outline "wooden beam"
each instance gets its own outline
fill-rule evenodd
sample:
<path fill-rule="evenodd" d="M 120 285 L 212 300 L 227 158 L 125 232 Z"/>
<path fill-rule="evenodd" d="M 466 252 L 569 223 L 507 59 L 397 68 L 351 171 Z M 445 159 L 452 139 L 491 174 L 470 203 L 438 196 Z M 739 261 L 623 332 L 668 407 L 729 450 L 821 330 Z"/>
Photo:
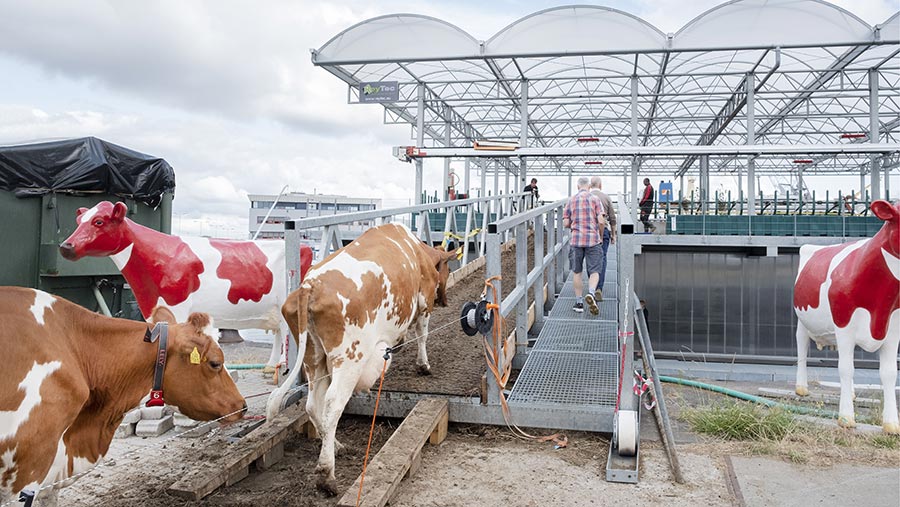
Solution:
<path fill-rule="evenodd" d="M 278 454 L 277 448 L 293 431 L 300 431 L 309 419 L 303 407 L 298 404 L 289 407 L 279 414 L 275 418 L 224 450 L 219 458 L 201 463 L 187 473 L 169 488 L 169 493 L 175 496 L 193 501 L 201 500 L 222 485 L 231 485 L 246 477 L 252 464 L 265 456 L 262 467 L 271 466 L 273 457 Z"/>
<path fill-rule="evenodd" d="M 446 426 L 448 418 L 448 400 L 439 398 L 427 398 L 419 401 L 403 422 L 370 462 L 367 468 L 360 505 L 367 507 L 382 507 L 388 503 L 404 477 L 413 466 L 419 453 L 427 440 L 442 440 L 446 433 Z M 338 503 L 338 507 L 351 507 L 356 505 L 361 479 L 361 475 L 342 497 Z M 437 432 L 439 438 L 434 437 Z"/>

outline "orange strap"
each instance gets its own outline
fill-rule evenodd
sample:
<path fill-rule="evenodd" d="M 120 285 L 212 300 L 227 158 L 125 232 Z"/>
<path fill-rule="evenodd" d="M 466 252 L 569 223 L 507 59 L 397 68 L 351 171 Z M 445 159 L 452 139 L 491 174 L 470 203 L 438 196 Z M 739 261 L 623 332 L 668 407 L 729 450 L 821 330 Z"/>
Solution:
<path fill-rule="evenodd" d="M 389 349 L 385 352 L 385 356 L 383 367 L 381 373 L 379 385 L 376 397 L 376 401 L 365 455 L 364 462 L 360 479 L 360 484 L 356 504 L 357 507 L 360 505 L 367 464 L 369 457 L 379 402 L 383 384 L 384 376 L 386 371 L 389 351 Z"/>
<path fill-rule="evenodd" d="M 485 280 L 485 289 L 482 296 L 486 296 L 489 287 L 491 289 L 494 303 L 488 304 L 487 308 L 493 311 L 495 316 L 494 320 L 495 324 L 492 331 L 494 347 L 490 347 L 486 337 L 483 337 L 483 351 L 487 366 L 497 382 L 503 416 L 508 428 L 518 437 L 542 442 L 553 441 L 557 448 L 567 447 L 568 440 L 566 436 L 557 433 L 541 437 L 529 434 L 512 422 L 508 404 L 503 389 L 507 383 L 511 374 L 511 364 L 505 364 L 501 375 L 499 366 L 500 358 L 506 356 L 507 343 L 503 336 L 503 321 L 500 311 L 498 291 L 492 282 L 496 280 L 501 280 L 501 276 L 495 276 Z"/>

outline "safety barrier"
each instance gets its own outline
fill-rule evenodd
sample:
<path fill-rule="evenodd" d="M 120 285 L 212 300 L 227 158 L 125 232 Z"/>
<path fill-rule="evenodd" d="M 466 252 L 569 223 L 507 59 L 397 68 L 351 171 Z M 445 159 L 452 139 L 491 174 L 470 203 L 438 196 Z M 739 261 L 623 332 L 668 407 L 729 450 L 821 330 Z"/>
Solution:
<path fill-rule="evenodd" d="M 563 227 L 563 212 L 567 200 L 563 199 L 489 224 L 487 237 L 486 272 L 488 279 L 501 276 L 501 242 L 510 233 L 514 233 L 516 244 L 515 280 L 498 280 L 493 282 L 498 294 L 502 294 L 502 284 L 514 282 L 515 288 L 499 303 L 501 316 L 504 320 L 515 312 L 516 318 L 515 343 L 516 356 L 524 360 L 527 341 L 529 300 L 528 291 L 533 288 L 535 326 L 543 321 L 546 301 L 544 297 L 545 271 L 549 277 L 547 294 L 551 296 L 559 291 L 565 281 L 568 265 L 568 252 L 569 236 Z M 499 392 L 495 380 L 489 374 L 488 403 L 499 404 Z M 528 263 L 528 229 L 533 229 L 534 266 L 529 270 Z M 501 372 L 507 366 L 501 362 L 497 367 Z M 506 361 L 501 351 L 495 351 L 496 355 Z M 547 250 L 545 254 L 545 237 Z"/>
<path fill-rule="evenodd" d="M 487 226 L 489 222 L 515 215 L 531 207 L 531 193 L 522 192 L 475 198 L 432 203 L 403 207 L 308 218 L 285 222 L 285 235 L 288 252 L 295 255 L 299 248 L 302 232 L 323 227 L 322 239 L 316 250 L 316 261 L 323 259 L 331 252 L 341 248 L 344 244 L 340 226 L 361 221 L 373 221 L 379 225 L 394 221 L 407 224 L 425 242 L 432 245 L 439 243 L 452 244 L 456 249 L 464 245 L 459 265 L 464 266 L 475 257 L 470 254 L 468 246 L 470 242 L 476 244 L 478 256 L 484 255 Z M 299 260 L 288 258 L 288 266 L 299 266 Z M 436 229 L 443 221 L 443 229 Z"/>

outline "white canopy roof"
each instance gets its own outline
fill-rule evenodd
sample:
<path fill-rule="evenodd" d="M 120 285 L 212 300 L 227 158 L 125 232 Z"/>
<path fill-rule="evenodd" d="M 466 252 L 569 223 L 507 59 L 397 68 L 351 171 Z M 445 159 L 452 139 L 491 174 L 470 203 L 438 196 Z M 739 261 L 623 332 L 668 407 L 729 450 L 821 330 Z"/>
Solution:
<path fill-rule="evenodd" d="M 461 28 L 440 20 L 410 13 L 376 17 L 345 29 L 313 53 L 313 61 L 349 84 L 355 100 L 359 83 L 382 81 L 400 82 L 400 100 L 385 104 L 387 122 L 416 124 L 418 84 L 425 87 L 425 143 L 444 145 L 448 130 L 451 146 L 471 146 L 474 140 L 483 138 L 521 140 L 523 86 L 527 86 L 527 145 L 533 147 L 566 147 L 590 142 L 605 146 L 632 145 L 632 86 L 636 86 L 637 138 L 638 145 L 679 145 L 742 144 L 747 142 L 746 107 L 748 75 L 753 79 L 756 142 L 768 144 L 830 144 L 867 141 L 859 136 L 870 132 L 870 79 L 877 81 L 879 141 L 895 143 L 900 113 L 900 12 L 874 28 L 844 9 L 820 0 L 733 0 L 709 10 L 677 30 L 659 28 L 637 16 L 608 7 L 593 5 L 564 6 L 539 11 L 515 21 L 482 42 Z M 867 157 L 845 155 L 814 160 L 808 172 L 859 172 Z M 644 160 L 644 170 L 680 173 L 692 167 L 692 158 Z M 529 172 L 556 171 L 573 164 L 583 169 L 583 160 L 550 158 L 529 162 Z M 784 171 L 793 161 L 773 157 L 757 164 L 758 171 Z M 733 171 L 744 162 L 731 157 L 715 161 L 714 169 Z M 599 169 L 617 172 L 626 161 L 612 161 Z"/>

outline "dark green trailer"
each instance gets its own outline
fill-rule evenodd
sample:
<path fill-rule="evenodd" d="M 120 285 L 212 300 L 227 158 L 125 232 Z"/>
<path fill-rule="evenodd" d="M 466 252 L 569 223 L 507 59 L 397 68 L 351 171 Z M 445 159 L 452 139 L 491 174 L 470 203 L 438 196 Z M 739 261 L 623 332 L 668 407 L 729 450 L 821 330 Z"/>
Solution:
<path fill-rule="evenodd" d="M 92 137 L 80 139 L 6 147 L 0 146 L 0 223 L 0 238 L 7 244 L 0 259 L 0 284 L 36 288 L 59 295 L 94 311 L 103 311 L 104 304 L 113 315 L 142 320 L 123 277 L 111 259 L 89 257 L 73 262 L 61 257 L 58 247 L 76 228 L 76 210 L 81 207 L 89 208 L 102 201 L 124 201 L 128 206 L 130 220 L 166 233 L 171 233 L 171 208 L 175 185 L 174 172 L 165 160 L 140 153 Z"/>

